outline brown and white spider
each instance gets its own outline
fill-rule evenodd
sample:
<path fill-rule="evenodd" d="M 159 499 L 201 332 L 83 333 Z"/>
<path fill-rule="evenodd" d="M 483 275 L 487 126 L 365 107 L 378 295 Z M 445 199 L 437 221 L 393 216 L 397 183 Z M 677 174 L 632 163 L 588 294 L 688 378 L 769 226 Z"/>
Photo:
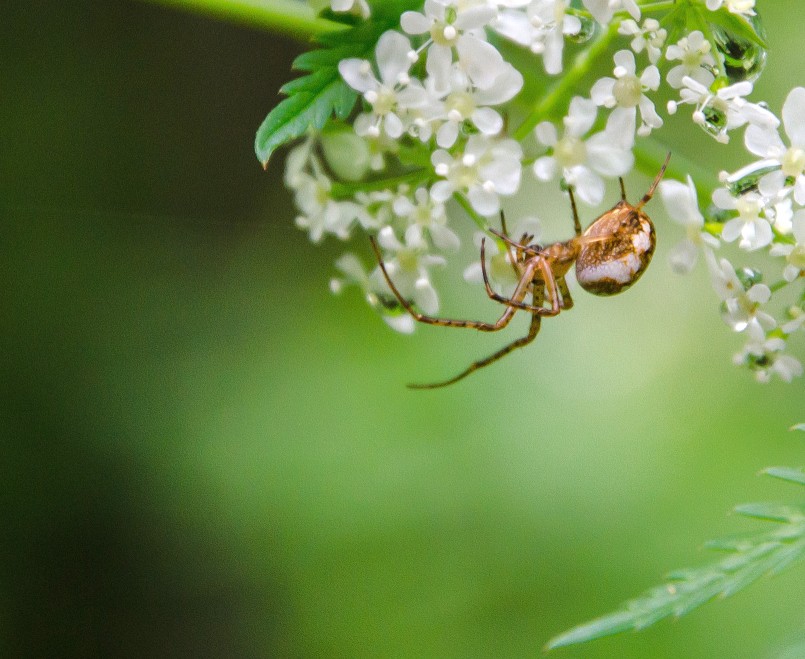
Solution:
<path fill-rule="evenodd" d="M 502 232 L 489 230 L 505 243 L 518 282 L 510 298 L 494 292 L 490 285 L 485 264 L 485 238 L 481 243 L 480 258 L 487 296 L 507 307 L 496 322 L 439 318 L 419 313 L 400 293 L 388 273 L 376 240 L 369 237 L 386 282 L 398 301 L 415 320 L 423 323 L 448 327 L 473 328 L 483 332 L 495 332 L 506 327 L 519 309 L 532 315 L 528 333 L 485 358 L 474 362 L 461 373 L 444 381 L 428 384 L 408 384 L 410 388 L 427 389 L 442 387 L 454 383 L 533 341 L 539 332 L 542 316 L 554 316 L 574 305 L 564 278 L 575 261 L 576 279 L 581 287 L 591 293 L 604 296 L 617 294 L 629 287 L 638 280 L 649 264 L 655 248 L 655 232 L 651 220 L 642 208 L 652 197 L 665 172 L 670 156 L 670 152 L 648 191 L 635 207 L 627 201 L 623 180 L 619 178 L 621 190 L 621 201 L 597 218 L 583 233 L 581 228 L 572 188 L 568 188 L 576 235 L 569 240 L 544 246 L 529 243 L 533 236 L 525 235 L 515 242 L 508 234 L 504 217 L 501 211 Z M 530 304 L 525 300 L 530 293 Z"/>

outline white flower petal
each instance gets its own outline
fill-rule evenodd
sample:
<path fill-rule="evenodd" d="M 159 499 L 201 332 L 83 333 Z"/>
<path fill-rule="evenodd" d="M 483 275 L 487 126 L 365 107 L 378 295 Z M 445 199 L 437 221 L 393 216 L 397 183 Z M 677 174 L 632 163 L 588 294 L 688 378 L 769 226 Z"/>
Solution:
<path fill-rule="evenodd" d="M 450 199 L 455 190 L 455 188 L 452 182 L 443 179 L 442 181 L 438 181 L 431 186 L 431 198 L 438 203 L 443 203 Z"/>
<path fill-rule="evenodd" d="M 539 158 L 534 162 L 533 169 L 536 177 L 540 180 L 545 181 L 549 181 L 557 177 L 558 167 L 557 161 L 551 157 L 546 156 Z"/>
<path fill-rule="evenodd" d="M 611 140 L 613 146 L 625 150 L 631 150 L 634 145 L 636 125 L 636 108 L 627 108 L 617 107 L 612 110 L 607 121 L 605 132 Z"/>
<path fill-rule="evenodd" d="M 805 176 L 799 175 L 795 181 L 794 190 L 794 197 L 796 202 L 800 205 L 805 205 Z"/>
<path fill-rule="evenodd" d="M 458 136 L 459 126 L 457 122 L 450 121 L 443 124 L 437 131 L 436 138 L 438 146 L 445 148 L 451 147 L 455 142 Z"/>
<path fill-rule="evenodd" d="M 472 122 L 484 135 L 495 135 L 500 132 L 503 126 L 503 120 L 499 113 L 491 108 L 482 107 L 475 110 L 472 115 Z"/>
<path fill-rule="evenodd" d="M 431 29 L 432 21 L 420 12 L 407 11 L 402 14 L 400 21 L 400 24 L 402 28 L 406 33 L 414 35 L 422 34 L 427 32 Z"/>
<path fill-rule="evenodd" d="M 668 214 L 674 221 L 684 226 L 694 226 L 699 227 L 703 225 L 703 217 L 699 209 L 696 192 L 692 179 L 688 175 L 687 184 L 671 179 L 666 179 L 659 184 L 659 193 Z"/>
<path fill-rule="evenodd" d="M 568 114 L 564 119 L 564 123 L 567 134 L 576 137 L 581 137 L 590 129 L 595 121 L 597 114 L 597 106 L 594 101 L 576 96 L 570 102 Z"/>
<path fill-rule="evenodd" d="M 590 98 L 598 105 L 611 106 L 615 101 L 613 93 L 615 83 L 615 79 L 607 77 L 603 77 L 594 83 L 590 91 Z"/>
<path fill-rule="evenodd" d="M 613 145 L 610 135 L 604 132 L 592 136 L 586 143 L 589 166 L 597 173 L 608 177 L 614 177 L 623 176 L 632 169 L 634 162 L 634 156 L 631 150 L 617 148 L 617 145 Z"/>
<path fill-rule="evenodd" d="M 399 138 L 404 131 L 404 126 L 400 118 L 395 113 L 389 113 L 385 115 L 384 124 L 384 128 L 386 133 L 390 138 L 395 139 Z"/>
<path fill-rule="evenodd" d="M 758 191 L 765 197 L 774 198 L 782 191 L 785 186 L 786 180 L 785 174 L 780 170 L 776 170 L 764 175 L 758 182 Z M 748 131 L 751 126 L 746 130 Z"/>
<path fill-rule="evenodd" d="M 453 25 L 458 29 L 463 31 L 470 30 L 474 30 L 486 27 L 496 17 L 496 9 L 490 5 L 481 5 L 460 10 Z"/>
<path fill-rule="evenodd" d="M 634 75 L 636 70 L 634 54 L 629 50 L 624 49 L 616 52 L 613 57 L 616 67 L 622 67 L 628 75 Z"/>
<path fill-rule="evenodd" d="M 500 210 L 499 201 L 497 194 L 487 191 L 480 187 L 473 187 L 468 193 L 469 200 L 475 210 L 481 215 L 489 217 L 497 214 Z"/>
<path fill-rule="evenodd" d="M 404 334 L 412 334 L 415 328 L 415 320 L 407 312 L 396 315 L 382 315 L 383 319 L 389 327 L 398 332 Z"/>
<path fill-rule="evenodd" d="M 605 192 L 605 188 L 604 181 L 596 174 L 586 167 L 580 166 L 572 168 L 571 172 L 566 172 L 566 178 L 570 184 L 574 186 L 574 190 L 577 196 L 585 203 L 593 206 L 599 204 L 603 199 Z"/>
<path fill-rule="evenodd" d="M 436 94 L 441 95 L 446 94 L 450 89 L 450 70 L 452 63 L 452 48 L 433 43 L 429 45 L 426 63 L 426 70 L 430 77 Z"/>
<path fill-rule="evenodd" d="M 744 223 L 742 219 L 738 218 L 735 218 L 725 223 L 722 229 L 721 236 L 724 241 L 728 242 L 732 242 L 741 236 Z"/>
<path fill-rule="evenodd" d="M 378 88 L 379 84 L 374 75 L 368 61 L 355 58 L 348 58 L 340 61 L 338 65 L 339 72 L 347 84 L 358 92 L 363 93 Z"/>
<path fill-rule="evenodd" d="M 558 142 L 558 133 L 554 124 L 548 121 L 545 121 L 538 124 L 535 130 L 536 136 L 537 138 L 543 145 L 551 147 L 555 146 Z"/>
<path fill-rule="evenodd" d="M 387 86 L 392 87 L 399 82 L 399 76 L 408 71 L 412 63 L 408 58 L 408 54 L 411 49 L 411 45 L 408 38 L 393 30 L 389 30 L 381 35 L 376 46 L 376 59 L 381 79 Z"/>
<path fill-rule="evenodd" d="M 504 59 L 494 46 L 471 35 L 464 34 L 457 39 L 456 46 L 460 61 L 468 76 L 474 84 L 482 89 L 491 87 L 498 75 L 502 73 L 505 67 Z"/>
<path fill-rule="evenodd" d="M 692 271 L 698 257 L 698 250 L 695 244 L 690 240 L 686 238 L 681 241 L 671 248 L 668 255 L 669 262 L 673 271 L 679 274 L 687 274 Z"/>
<path fill-rule="evenodd" d="M 437 293 L 428 279 L 421 277 L 415 282 L 413 295 L 415 304 L 427 314 L 434 314 L 438 311 L 439 305 L 439 301 Z"/>
<path fill-rule="evenodd" d="M 744 138 L 744 142 L 748 151 L 762 158 L 767 158 L 782 155 L 785 151 L 785 147 L 776 130 L 762 128 L 756 125 L 751 125 L 746 128 Z"/>
<path fill-rule="evenodd" d="M 434 245 L 440 249 L 446 251 L 455 251 L 459 249 L 460 245 L 460 239 L 454 232 L 445 226 L 436 224 L 430 227 L 430 232 Z"/>
<path fill-rule="evenodd" d="M 782 110 L 782 117 L 786 132 L 792 144 L 801 148 L 805 148 L 805 88 L 801 87 L 795 87 L 788 95 L 784 103 Z"/>

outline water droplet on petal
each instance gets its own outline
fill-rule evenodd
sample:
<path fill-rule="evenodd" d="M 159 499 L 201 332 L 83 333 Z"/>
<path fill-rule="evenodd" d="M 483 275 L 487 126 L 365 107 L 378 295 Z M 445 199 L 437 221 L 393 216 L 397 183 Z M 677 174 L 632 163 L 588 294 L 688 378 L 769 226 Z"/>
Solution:
<path fill-rule="evenodd" d="M 721 136 L 726 134 L 727 116 L 725 112 L 718 108 L 712 105 L 708 105 L 700 109 L 700 114 L 694 118 L 694 121 L 703 128 L 706 133 L 720 141 L 721 141 Z"/>
<path fill-rule="evenodd" d="M 715 43 L 717 49 L 723 57 L 725 69 L 723 73 L 732 83 L 743 81 L 753 82 L 759 77 L 765 66 L 768 52 L 761 46 L 719 26 L 712 25 L 712 30 Z M 765 41 L 765 31 L 758 15 L 747 17 L 758 36 Z"/>
<path fill-rule="evenodd" d="M 599 25 L 595 20 L 590 17 L 579 17 L 580 24 L 581 26 L 578 32 L 566 35 L 566 40 L 570 42 L 580 44 L 588 41 L 599 31 Z"/>
<path fill-rule="evenodd" d="M 745 167 L 735 172 L 726 178 L 725 183 L 732 196 L 737 197 L 748 191 L 757 191 L 760 179 L 767 174 L 781 168 L 776 164 L 766 164 L 770 161 L 761 161 Z"/>
<path fill-rule="evenodd" d="M 736 275 L 746 291 L 747 290 L 762 281 L 763 277 L 762 273 L 758 270 L 750 267 L 742 267 L 737 269 L 736 270 Z"/>

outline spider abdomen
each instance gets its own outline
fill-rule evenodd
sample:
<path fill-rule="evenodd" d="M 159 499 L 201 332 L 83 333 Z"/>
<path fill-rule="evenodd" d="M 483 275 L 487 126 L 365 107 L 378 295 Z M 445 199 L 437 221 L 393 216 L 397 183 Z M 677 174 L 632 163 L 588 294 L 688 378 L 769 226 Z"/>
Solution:
<path fill-rule="evenodd" d="M 647 214 L 623 201 L 595 221 L 584 233 L 581 240 L 582 244 L 576 263 L 576 277 L 581 287 L 591 293 L 604 296 L 617 294 L 636 282 L 648 266 L 654 251 L 656 242 L 653 224 Z"/>

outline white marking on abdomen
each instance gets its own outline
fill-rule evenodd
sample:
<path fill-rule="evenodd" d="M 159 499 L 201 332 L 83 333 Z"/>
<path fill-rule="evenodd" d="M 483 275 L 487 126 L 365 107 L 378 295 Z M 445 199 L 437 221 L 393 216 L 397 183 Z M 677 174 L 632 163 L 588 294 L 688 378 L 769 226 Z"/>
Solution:
<path fill-rule="evenodd" d="M 629 253 L 620 259 L 604 262 L 594 266 L 587 266 L 577 273 L 577 278 L 580 283 L 591 283 L 609 280 L 622 284 L 628 283 L 634 280 L 634 276 L 641 266 L 641 262 L 637 255 Z"/>

